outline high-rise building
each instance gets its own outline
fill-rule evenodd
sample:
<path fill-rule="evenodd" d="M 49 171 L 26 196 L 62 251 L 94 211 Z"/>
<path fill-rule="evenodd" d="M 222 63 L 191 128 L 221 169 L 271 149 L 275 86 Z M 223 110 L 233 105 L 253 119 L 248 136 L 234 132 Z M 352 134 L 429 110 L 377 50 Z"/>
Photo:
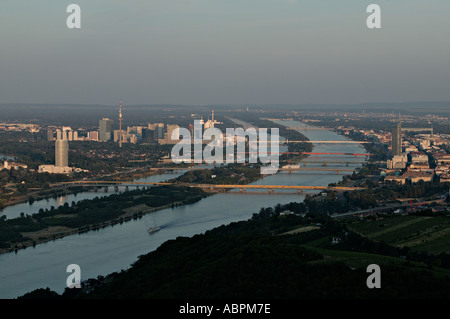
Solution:
<path fill-rule="evenodd" d="M 98 141 L 98 131 L 90 131 L 92 132 L 88 132 L 88 139 L 90 139 L 92 141 Z"/>
<path fill-rule="evenodd" d="M 165 134 L 165 138 L 170 145 L 171 142 L 175 143 L 178 143 L 180 134 L 179 131 L 179 126 L 174 124 L 167 124 L 167 131 Z M 174 140 L 172 140 L 172 135 L 174 135 Z"/>
<path fill-rule="evenodd" d="M 122 147 L 123 136 L 122 125 L 122 121 L 123 117 L 122 112 L 122 103 L 120 100 L 119 113 L 119 136 L 118 140 L 119 144 L 119 147 Z"/>
<path fill-rule="evenodd" d="M 55 141 L 54 132 L 53 130 L 49 129 L 47 131 L 47 140 L 50 141 Z"/>
<path fill-rule="evenodd" d="M 164 123 L 157 123 L 155 129 L 155 138 L 158 139 L 163 139 L 164 137 Z"/>
<path fill-rule="evenodd" d="M 63 130 L 59 135 L 55 143 L 55 166 L 58 167 L 68 167 L 68 141 L 66 135 L 66 134 Z"/>
<path fill-rule="evenodd" d="M 99 120 L 99 141 L 107 141 L 111 140 L 112 128 L 114 121 L 108 118 L 101 118 L 103 119 Z"/>
<path fill-rule="evenodd" d="M 401 122 L 399 122 L 393 127 L 392 136 L 392 152 L 393 156 L 400 156 L 402 153 L 402 131 Z"/>
<path fill-rule="evenodd" d="M 201 140 L 203 138 L 204 122 L 203 117 L 201 117 L 201 120 L 194 120 L 194 138 L 197 139 Z"/>

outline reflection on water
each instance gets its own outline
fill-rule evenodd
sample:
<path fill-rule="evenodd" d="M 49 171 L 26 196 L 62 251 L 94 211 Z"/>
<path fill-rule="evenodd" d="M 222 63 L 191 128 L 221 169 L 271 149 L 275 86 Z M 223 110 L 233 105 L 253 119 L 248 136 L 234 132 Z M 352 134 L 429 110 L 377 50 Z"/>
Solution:
<path fill-rule="evenodd" d="M 208 197 L 194 204 L 167 209 L 143 216 L 142 218 L 91 232 L 70 236 L 50 242 L 21 250 L 17 252 L 0 255 L 0 298 L 13 298 L 35 289 L 48 287 L 60 293 L 64 290 L 67 277 L 66 269 L 69 264 L 75 263 L 81 267 L 82 280 L 95 277 L 128 268 L 139 256 L 154 250 L 164 242 L 179 236 L 191 236 L 219 226 L 228 224 L 235 221 L 246 220 L 263 207 L 272 207 L 279 203 L 284 204 L 303 201 L 305 195 L 290 191 L 279 191 L 274 195 L 259 191 L 254 193 L 223 193 Z M 326 172 L 311 172 L 297 171 L 290 174 L 284 172 L 266 177 L 254 183 L 262 185 L 325 185 L 339 181 L 343 175 Z M 316 152 L 342 152 L 357 153 L 361 151 L 361 147 L 355 144 L 334 145 L 330 144 L 322 144 L 315 147 Z M 340 140 L 345 139 L 331 131 L 311 130 L 303 133 L 311 140 Z M 99 196 L 100 194 L 84 194 L 68 195 L 61 199 L 42 201 L 45 207 L 82 199 L 91 196 Z M 151 182 L 167 180 L 180 174 L 151 176 L 143 180 Z M 147 228 L 155 225 L 161 227 L 160 231 L 148 235 Z M 288 125 L 299 126 L 300 122 L 290 121 Z M 358 167 L 358 164 L 349 164 L 350 168 Z M 332 155 L 326 158 L 333 159 Z"/>

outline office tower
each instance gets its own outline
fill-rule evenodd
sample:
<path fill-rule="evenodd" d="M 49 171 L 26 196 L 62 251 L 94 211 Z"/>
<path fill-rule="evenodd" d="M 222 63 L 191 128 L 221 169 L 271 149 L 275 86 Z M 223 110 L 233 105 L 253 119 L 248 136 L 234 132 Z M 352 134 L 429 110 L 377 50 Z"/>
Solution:
<path fill-rule="evenodd" d="M 178 142 L 180 134 L 179 133 L 179 126 L 174 124 L 167 124 L 167 131 L 165 135 L 165 139 L 170 143 L 171 141 Z M 172 139 L 172 133 L 175 137 L 173 141 Z"/>
<path fill-rule="evenodd" d="M 49 129 L 47 131 L 47 140 L 50 141 L 55 141 L 54 132 L 53 130 Z"/>
<path fill-rule="evenodd" d="M 114 122 L 114 121 L 108 118 L 101 118 L 103 119 L 99 120 L 99 141 L 107 141 L 111 140 L 112 127 Z"/>
<path fill-rule="evenodd" d="M 399 122 L 393 127 L 392 136 L 392 154 L 395 156 L 400 156 L 402 153 L 402 133 L 401 122 Z"/>
<path fill-rule="evenodd" d="M 155 138 L 158 139 L 163 139 L 164 137 L 164 123 L 157 123 L 155 129 Z"/>
<path fill-rule="evenodd" d="M 194 138 L 197 139 L 201 140 L 203 138 L 204 122 L 203 117 L 201 117 L 201 120 L 194 120 Z"/>
<path fill-rule="evenodd" d="M 68 167 L 68 142 L 65 131 L 62 131 L 61 134 L 58 134 L 58 137 L 55 143 L 55 166 L 58 167 Z"/>
<path fill-rule="evenodd" d="M 88 132 L 88 139 L 90 139 L 92 141 L 98 141 L 98 131 L 90 131 L 92 132 Z"/>
<path fill-rule="evenodd" d="M 122 103 L 120 100 L 119 113 L 119 146 L 121 149 L 122 145 L 122 138 L 123 140 L 122 135 L 123 137 L 122 132 Z"/>

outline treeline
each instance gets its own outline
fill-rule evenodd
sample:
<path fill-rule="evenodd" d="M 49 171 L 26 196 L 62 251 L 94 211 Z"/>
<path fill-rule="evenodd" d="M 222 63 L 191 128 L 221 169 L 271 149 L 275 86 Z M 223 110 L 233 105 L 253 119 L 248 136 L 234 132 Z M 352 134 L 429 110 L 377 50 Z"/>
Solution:
<path fill-rule="evenodd" d="M 378 199 L 391 200 L 395 200 L 398 198 L 422 198 L 431 197 L 437 195 L 442 195 L 447 192 L 450 188 L 450 183 L 425 182 L 421 180 L 416 183 L 410 183 L 402 185 L 395 184 L 393 183 L 388 185 L 386 184 L 379 187 L 373 190 L 374 194 Z"/>

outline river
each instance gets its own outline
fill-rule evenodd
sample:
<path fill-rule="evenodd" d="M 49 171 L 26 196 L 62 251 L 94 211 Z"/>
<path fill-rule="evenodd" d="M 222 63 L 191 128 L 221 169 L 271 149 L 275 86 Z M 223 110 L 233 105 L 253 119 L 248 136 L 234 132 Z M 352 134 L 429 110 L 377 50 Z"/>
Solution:
<path fill-rule="evenodd" d="M 68 264 L 78 264 L 81 269 L 81 280 L 92 278 L 129 268 L 138 256 L 153 251 L 166 241 L 181 236 L 191 236 L 202 233 L 210 229 L 237 221 L 247 220 L 262 207 L 272 207 L 279 203 L 283 204 L 303 201 L 305 194 L 301 195 L 291 191 L 280 191 L 271 195 L 262 192 L 241 194 L 237 192 L 222 193 L 205 198 L 194 204 L 161 210 L 144 216 L 140 219 L 127 222 L 95 231 L 70 236 L 10 253 L 0 255 L 0 298 L 14 298 L 38 288 L 49 288 L 59 293 L 63 292 L 66 286 L 66 280 L 69 275 L 66 271 Z M 292 173 L 280 172 L 255 182 L 255 184 L 274 185 L 326 185 L 342 180 L 342 174 L 337 175 L 333 172 L 312 172 L 298 171 Z M 88 196 L 101 196 L 102 190 L 97 193 L 70 195 L 58 202 L 53 199 L 36 202 L 32 205 L 22 204 L 5 208 L 17 212 L 29 207 L 34 207 L 28 213 L 36 212 L 36 209 L 56 206 L 65 201 L 80 200 Z M 363 147 L 357 144 L 316 144 L 313 152 L 327 152 L 362 153 Z M 298 130 L 311 140 L 325 141 L 330 140 L 345 140 L 345 138 L 330 130 Z M 152 181 L 168 180 L 179 174 L 149 176 L 143 180 Z M 347 159 L 338 158 L 334 155 L 324 155 L 331 160 L 356 162 L 362 160 L 351 157 Z M 360 164 L 329 164 L 328 167 L 357 168 Z M 148 235 L 147 228 L 157 224 L 162 230 Z M 279 121 L 284 125 L 297 127 L 303 124 L 295 121 Z"/>

